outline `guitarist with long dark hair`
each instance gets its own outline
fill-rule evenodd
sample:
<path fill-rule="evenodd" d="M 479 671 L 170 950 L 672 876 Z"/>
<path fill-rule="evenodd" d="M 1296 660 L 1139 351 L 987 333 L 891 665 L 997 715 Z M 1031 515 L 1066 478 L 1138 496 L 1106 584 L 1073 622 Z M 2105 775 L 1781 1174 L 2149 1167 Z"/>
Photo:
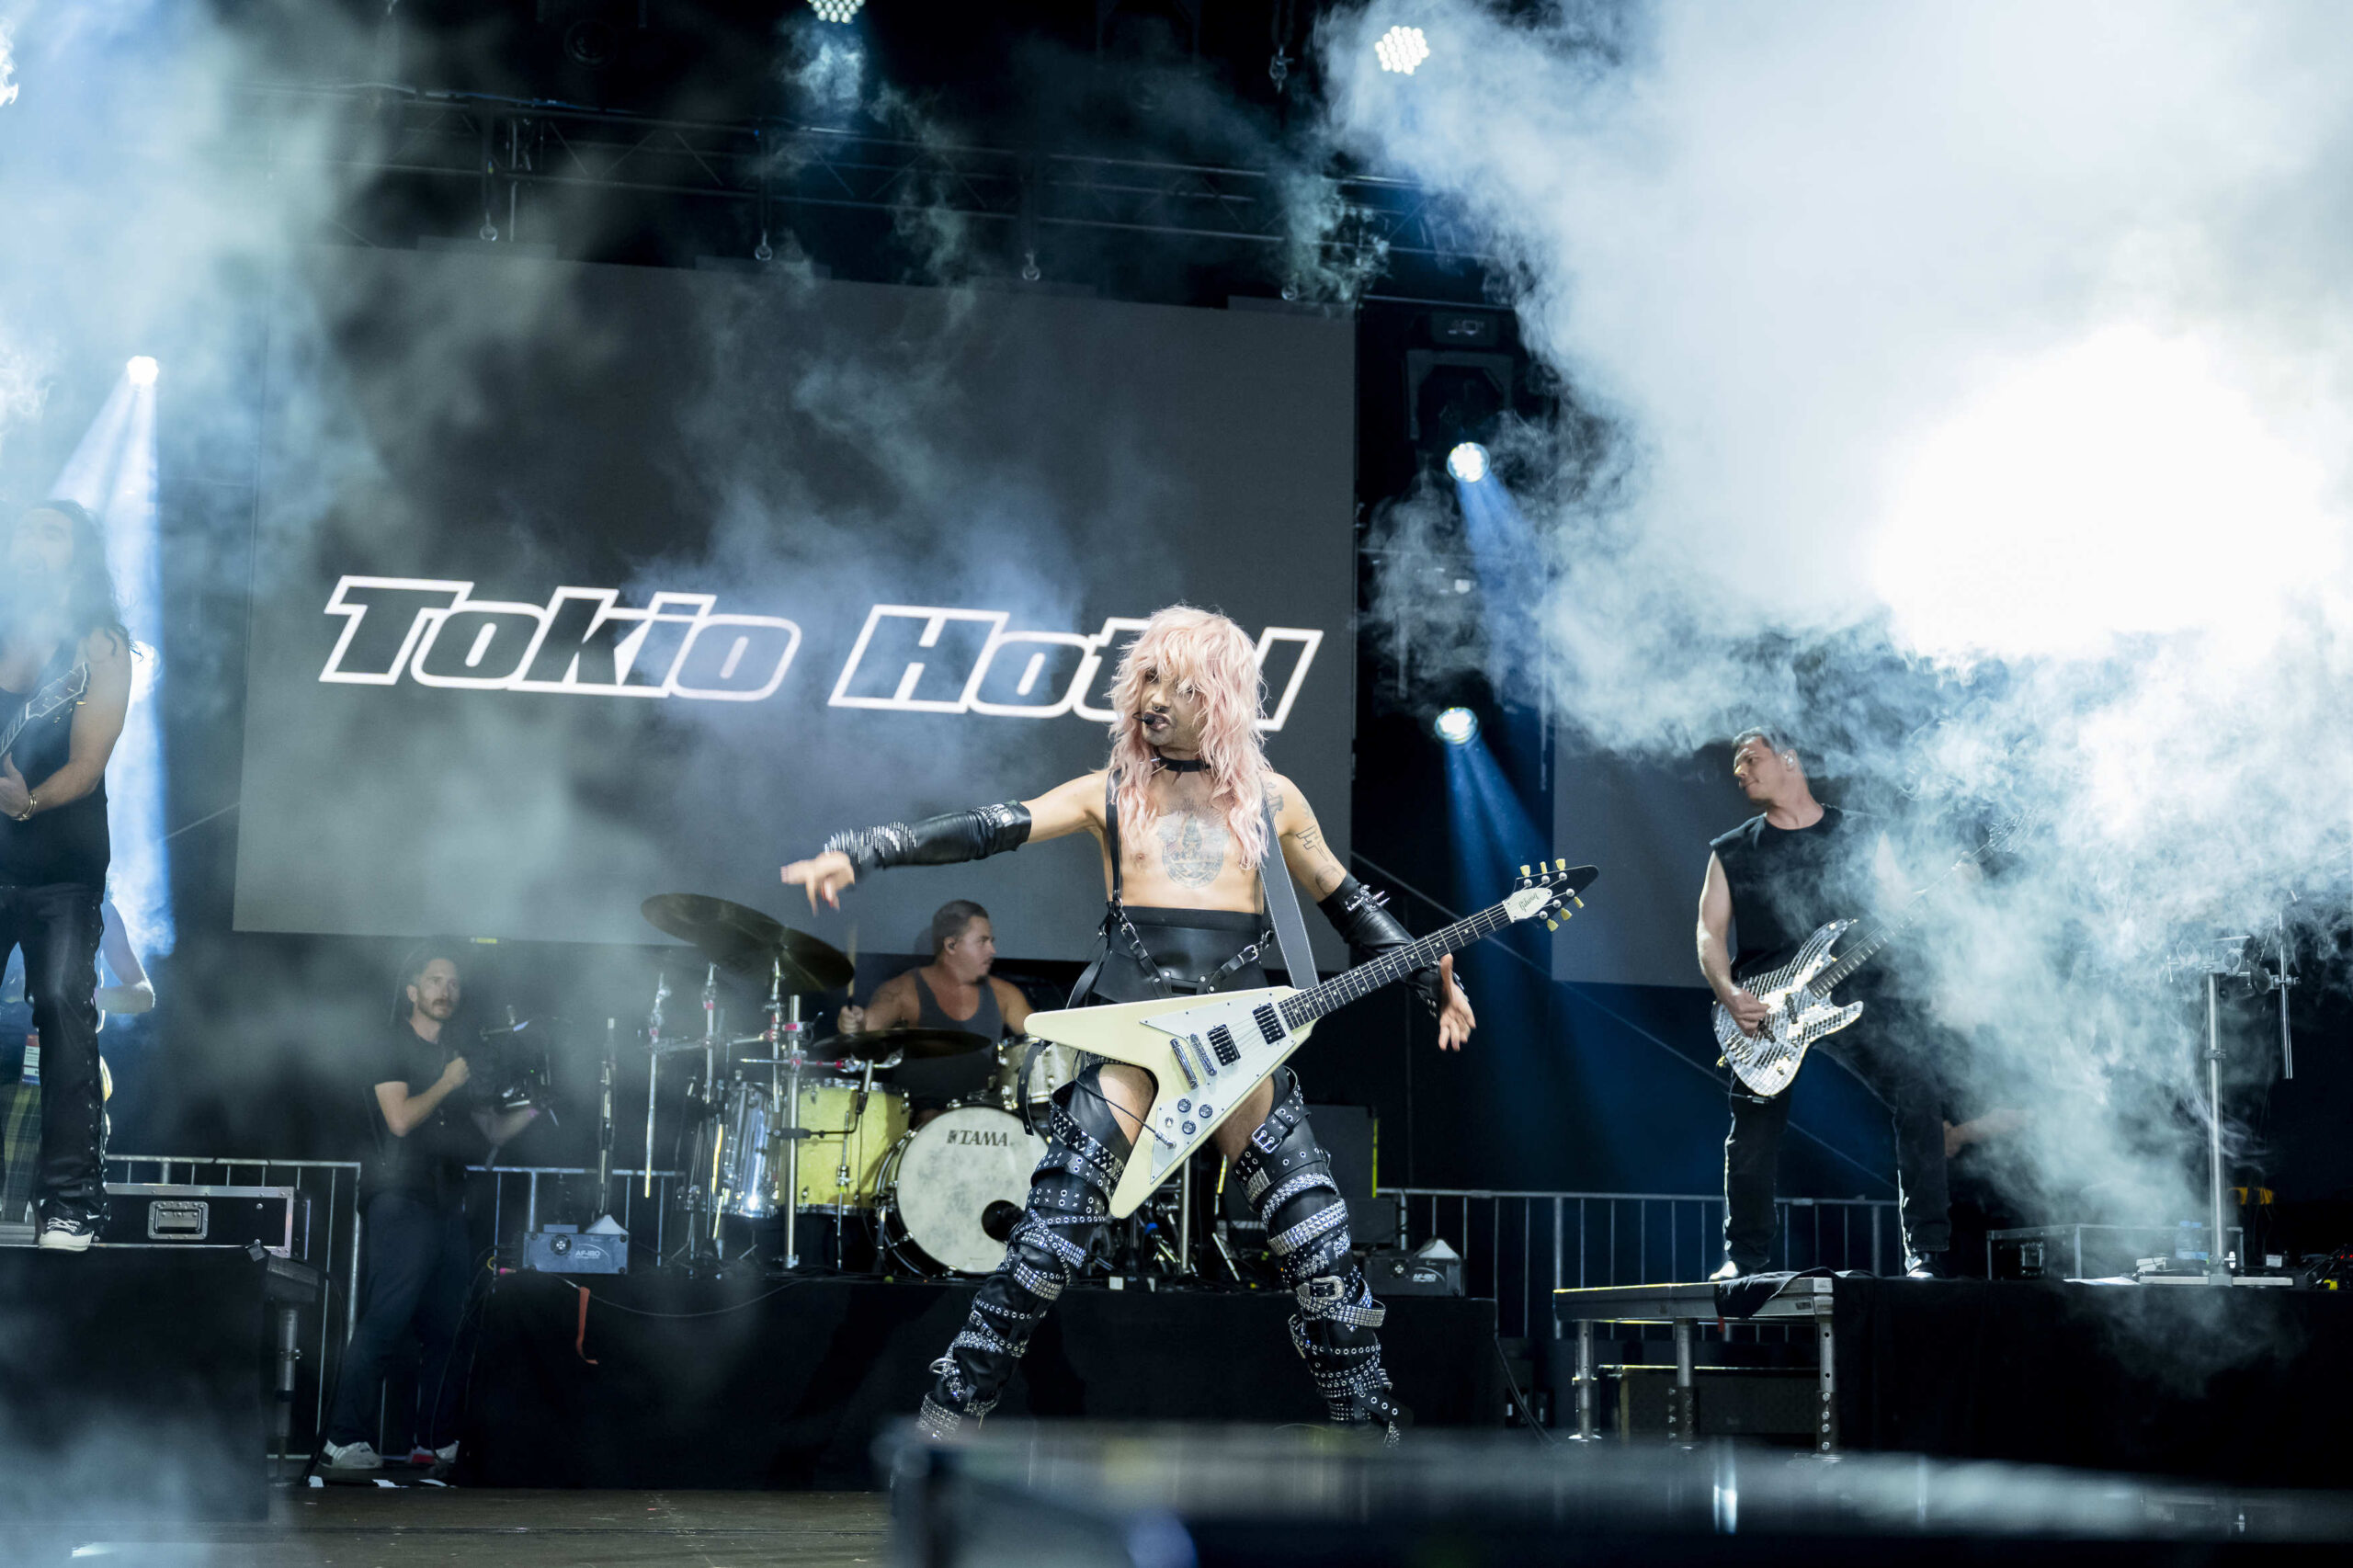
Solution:
<path fill-rule="evenodd" d="M 105 1214 L 103 1094 L 98 1059 L 96 957 L 102 935 L 102 903 L 110 854 L 103 774 L 124 725 L 131 685 L 131 642 L 119 615 L 99 528 L 87 510 L 71 501 L 50 501 L 17 517 L 6 540 L 5 582 L 0 582 L 0 957 L 21 946 L 42 1051 L 41 1154 L 36 1187 L 41 1249 L 78 1252 L 88 1248 Z"/>
<path fill-rule="evenodd" d="M 1750 729 L 1735 739 L 1733 779 L 1761 813 L 1712 842 L 1699 911 L 1697 939 L 1700 969 L 1718 1001 L 1745 1034 L 1754 1037 L 1768 1020 L 1768 1007 L 1735 977 L 1751 975 L 1833 920 L 1856 917 L 1873 903 L 1874 860 L 1884 852 L 1884 839 L 1859 818 L 1816 801 L 1794 745 L 1770 730 Z M 1950 1238 L 1940 1095 L 1920 1051 L 1904 1048 L 1905 1012 L 1883 988 L 1872 995 L 1856 1024 L 1822 1045 L 1890 1108 L 1893 1124 L 1906 1273 L 1932 1277 Z M 1718 1278 L 1763 1270 L 1776 1235 L 1776 1190 L 1779 1145 L 1790 1114 L 1789 1093 L 1754 1094 L 1735 1077 L 1729 1085 L 1731 1128 L 1725 1142 L 1725 1260 Z"/>
<path fill-rule="evenodd" d="M 1179 605 L 1157 612 L 1121 659 L 1112 690 L 1111 765 L 1030 800 L 839 835 L 815 858 L 783 868 L 783 880 L 830 903 L 860 875 L 886 867 L 972 860 L 1040 840 L 1085 833 L 1097 840 L 1109 899 L 1102 956 L 1081 982 L 1082 1001 L 1130 1002 L 1266 986 L 1259 951 L 1276 945 L 1271 909 L 1284 869 L 1307 888 L 1359 959 L 1409 946 L 1408 933 L 1337 863 L 1298 788 L 1267 767 L 1256 730 L 1261 686 L 1252 641 L 1229 619 Z M 980 1287 L 968 1323 L 938 1361 L 920 1415 L 925 1431 L 943 1438 L 992 1409 L 1040 1319 L 1089 1257 L 1154 1098 L 1153 1075 L 1127 1063 L 1095 1062 L 1054 1095 L 1048 1146 L 1002 1264 Z M 1350 1256 L 1346 1205 L 1307 1119 L 1297 1079 L 1284 1067 L 1239 1100 L 1211 1134 L 1262 1221 L 1299 1306 L 1290 1333 L 1336 1424 L 1395 1430 L 1405 1416 L 1381 1366 L 1376 1330 L 1383 1314 Z M 1441 1049 L 1459 1049 L 1475 1024 L 1448 957 L 1415 978 L 1438 1018 Z"/>

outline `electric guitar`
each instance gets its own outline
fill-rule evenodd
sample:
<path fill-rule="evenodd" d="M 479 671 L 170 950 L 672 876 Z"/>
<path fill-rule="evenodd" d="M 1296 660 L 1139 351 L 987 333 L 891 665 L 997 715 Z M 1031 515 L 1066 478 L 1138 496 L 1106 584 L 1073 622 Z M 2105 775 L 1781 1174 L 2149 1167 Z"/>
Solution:
<path fill-rule="evenodd" d="M 1499 903 L 1307 990 L 1283 986 L 1036 1013 L 1024 1025 L 1028 1035 L 1142 1068 L 1154 1079 L 1155 1093 L 1142 1136 L 1108 1203 L 1111 1216 L 1122 1219 L 1140 1206 L 1307 1037 L 1319 1018 L 1517 922 L 1543 916 L 1554 930 L 1598 874 L 1597 868 L 1555 861 L 1550 869 L 1522 867 L 1514 892 Z"/>
<path fill-rule="evenodd" d="M 1834 960 L 1831 949 L 1860 923 L 1853 919 L 1831 920 L 1795 947 L 1754 961 L 1733 978 L 1768 1007 L 1768 1016 L 1755 1035 L 1746 1034 L 1721 1001 L 1712 1005 L 1713 1031 L 1725 1060 L 1742 1085 L 1758 1096 L 1772 1097 L 1790 1086 L 1813 1044 L 1850 1026 L 1865 1010 L 1862 1002 L 1840 1004 L 1833 1000 L 1836 988 L 1866 965 L 1925 912 L 1925 900 L 1938 886 L 1965 867 L 1977 864 L 2006 846 L 2024 829 L 2023 818 L 2009 823 L 1911 898 L 1895 915 L 1862 926 L 1852 944 Z"/>
<path fill-rule="evenodd" d="M 67 672 L 36 690 L 0 733 L 0 758 L 6 757 L 22 732 L 32 723 L 40 722 L 65 706 L 80 702 L 87 692 L 89 675 L 86 664 L 78 662 Z"/>

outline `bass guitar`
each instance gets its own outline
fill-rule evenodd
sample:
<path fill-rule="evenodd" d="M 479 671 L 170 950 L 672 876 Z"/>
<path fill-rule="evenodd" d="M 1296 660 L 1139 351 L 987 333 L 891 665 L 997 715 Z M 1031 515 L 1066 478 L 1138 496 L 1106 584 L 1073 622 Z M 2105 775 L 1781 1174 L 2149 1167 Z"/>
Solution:
<path fill-rule="evenodd" d="M 1555 930 L 1598 874 L 1597 868 L 1555 862 L 1550 868 L 1522 869 L 1512 893 L 1500 903 L 1305 991 L 1283 986 L 1030 1014 L 1025 1027 L 1028 1035 L 1142 1068 L 1154 1077 L 1156 1091 L 1140 1141 L 1108 1204 L 1113 1218 L 1125 1217 L 1141 1205 L 1307 1038 L 1319 1018 L 1518 921 L 1544 917 Z"/>
<path fill-rule="evenodd" d="M 1865 1010 L 1862 1002 L 1837 1003 L 1835 989 L 1873 960 L 1894 937 L 1919 919 L 1930 892 L 1966 867 L 1976 865 L 2006 847 L 2022 829 L 2022 820 L 2009 824 L 1912 897 L 1895 915 L 1867 925 L 1853 919 L 1834 920 L 1821 926 L 1794 948 L 1763 957 L 1733 976 L 1767 1007 L 1767 1017 L 1755 1035 L 1746 1034 L 1721 1001 L 1712 1005 L 1712 1028 L 1725 1061 L 1743 1085 L 1757 1096 L 1771 1097 L 1788 1089 L 1813 1044 L 1850 1026 Z M 1855 939 L 1834 960 L 1831 950 L 1852 930 Z"/>
<path fill-rule="evenodd" d="M 6 757 L 23 731 L 29 725 L 43 721 L 64 707 L 80 702 L 86 694 L 89 677 L 87 664 L 77 663 L 65 673 L 36 690 L 0 733 L 0 758 Z"/>

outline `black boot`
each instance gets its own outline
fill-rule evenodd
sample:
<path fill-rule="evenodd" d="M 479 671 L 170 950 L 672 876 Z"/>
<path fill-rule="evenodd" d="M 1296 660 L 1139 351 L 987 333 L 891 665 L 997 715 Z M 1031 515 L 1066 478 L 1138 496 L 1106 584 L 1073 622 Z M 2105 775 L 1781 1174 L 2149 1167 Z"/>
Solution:
<path fill-rule="evenodd" d="M 1285 1069 L 1277 1081 L 1277 1102 L 1233 1168 L 1265 1227 L 1285 1283 L 1293 1290 L 1300 1308 L 1290 1323 L 1293 1344 L 1306 1362 L 1336 1426 L 1381 1428 L 1392 1443 L 1410 1422 L 1410 1413 L 1395 1399 L 1381 1362 L 1377 1329 L 1385 1316 L 1352 1257 L 1347 1204 L 1330 1173 L 1330 1159 L 1313 1135 L 1296 1077 Z"/>
<path fill-rule="evenodd" d="M 1098 1067 L 1090 1067 L 1057 1094 L 1048 1118 L 1049 1147 L 1033 1177 L 1026 1210 L 1009 1236 L 1006 1258 L 979 1289 L 965 1326 L 932 1367 L 937 1381 L 922 1404 L 918 1424 L 926 1436 L 941 1441 L 954 1436 L 968 1417 L 976 1425 L 994 1407 L 1038 1324 L 1077 1271 L 1084 1269 L 1108 1221 L 1108 1203 L 1131 1148 L 1097 1086 Z"/>

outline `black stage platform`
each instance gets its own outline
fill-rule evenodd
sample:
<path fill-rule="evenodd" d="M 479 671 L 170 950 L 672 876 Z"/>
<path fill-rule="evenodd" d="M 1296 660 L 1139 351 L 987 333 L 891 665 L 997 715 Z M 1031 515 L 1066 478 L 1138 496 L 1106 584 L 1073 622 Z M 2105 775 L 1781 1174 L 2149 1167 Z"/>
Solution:
<path fill-rule="evenodd" d="M 2345 1486 L 2346 1412 L 2353 1405 L 2353 1298 L 2326 1290 L 2037 1282 L 1839 1280 L 1835 1292 L 1843 1427 L 1852 1447 L 2200 1477 L 2250 1485 Z"/>
<path fill-rule="evenodd" d="M 104 1248 L 71 1255 L 0 1245 L 0 1519 L 253 1519 L 267 1513 L 271 1418 L 267 1349 L 271 1306 L 301 1304 L 315 1297 L 318 1278 L 301 1266 L 231 1248 Z"/>
<path fill-rule="evenodd" d="M 1813 1445 L 1823 1451 L 1879 1449 L 1946 1457 L 2078 1466 L 2251 1485 L 2341 1486 L 2344 1411 L 2353 1403 L 2353 1299 L 2326 1290 L 2174 1284 L 1956 1281 L 1796 1277 L 1775 1288 L 1759 1276 L 1750 1300 L 1704 1282 L 1559 1290 L 1554 1301 L 1567 1338 L 1555 1347 L 1573 1357 L 1581 1324 L 1594 1324 L 1595 1426 L 1608 1427 L 1616 1366 L 1662 1362 L 1654 1378 L 1674 1376 L 1679 1355 L 1663 1344 L 1618 1341 L 1608 1324 L 1672 1323 L 1688 1342 L 1688 1413 L 1669 1417 L 1683 1437 L 1707 1437 L 1739 1429 L 1722 1421 L 1756 1402 L 1733 1396 L 1745 1374 L 1710 1366 L 1728 1358 L 1718 1326 L 1726 1320 L 1795 1327 L 1803 1338 L 1787 1369 L 1827 1418 L 1812 1424 Z M 1555 1378 L 1566 1426 L 1574 1426 L 1574 1385 Z M 1725 1396 L 1718 1415 L 1711 1386 Z"/>
<path fill-rule="evenodd" d="M 460 1483 L 496 1487 L 862 1487 L 875 1483 L 870 1444 L 884 1426 L 915 1412 L 939 1356 L 966 1316 L 973 1287 L 827 1278 L 704 1281 L 654 1276 L 575 1279 L 526 1273 L 505 1277 L 484 1308 Z M 1324 1413 L 1284 1326 L 1293 1306 L 1288 1293 L 1112 1290 L 1095 1286 L 1071 1289 L 1039 1332 L 1000 1408 L 1003 1415 L 1317 1424 Z M 1393 1379 L 1422 1426 L 1499 1426 L 1506 1404 L 1491 1300 L 1392 1298 L 1382 1336 Z"/>

